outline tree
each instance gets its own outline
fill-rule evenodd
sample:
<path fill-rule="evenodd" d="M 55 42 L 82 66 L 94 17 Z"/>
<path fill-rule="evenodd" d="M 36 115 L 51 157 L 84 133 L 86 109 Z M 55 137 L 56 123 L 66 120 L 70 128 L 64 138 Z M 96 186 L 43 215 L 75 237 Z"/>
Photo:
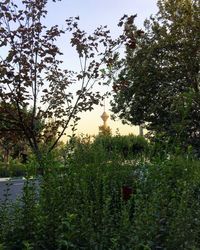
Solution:
<path fill-rule="evenodd" d="M 14 150 L 14 147 L 15 149 L 17 144 L 18 146 L 23 143 L 21 142 L 24 141 L 24 137 L 22 132 L 20 128 L 17 128 L 17 124 L 15 123 L 9 122 L 8 124 L 7 120 L 11 119 L 9 114 L 15 115 L 13 114 L 17 112 L 16 111 L 12 106 L 8 104 L 6 107 L 0 106 L 0 152 L 2 153 L 3 159 L 6 163 L 7 162 L 10 155 Z M 9 110 L 9 113 L 5 112 L 5 110 Z"/>
<path fill-rule="evenodd" d="M 110 127 L 111 126 L 107 126 L 101 125 L 103 126 L 99 126 L 99 135 L 107 136 L 111 136 L 112 135 L 112 131 Z"/>
<path fill-rule="evenodd" d="M 66 29 L 61 29 L 56 25 L 47 29 L 43 22 L 47 15 L 47 11 L 46 7 L 48 0 L 21 0 L 20 4 L 21 8 L 16 5 L 14 0 L 6 0 L 0 2 L 0 48 L 3 52 L 0 58 L 0 102 L 5 107 L 10 102 L 16 111 L 14 115 L 7 109 L 9 116 L 7 123 L 17 124 L 36 156 L 40 166 L 43 166 L 43 156 L 40 149 L 40 140 L 37 129 L 37 120 L 43 120 L 54 119 L 53 131 L 57 126 L 58 132 L 54 140 L 47 150 L 47 154 L 51 152 L 65 133 L 66 129 L 72 123 L 76 124 L 78 122 L 80 113 L 85 111 L 90 110 L 102 100 L 103 96 L 99 91 L 92 91 L 95 84 L 103 85 L 112 74 L 111 66 L 113 63 L 113 57 L 116 57 L 116 48 L 126 40 L 125 34 L 114 40 L 113 40 L 107 27 L 100 27 L 96 29 L 92 35 L 87 35 L 85 31 L 81 30 L 78 25 L 78 17 L 66 19 Z M 80 62 L 80 72 L 74 72 L 63 68 L 61 59 L 62 53 L 56 43 L 57 39 L 61 36 L 65 36 L 66 32 L 72 32 L 71 44 L 77 51 Z M 23 112 L 24 109 L 31 109 L 31 119 L 27 120 Z"/>
<path fill-rule="evenodd" d="M 17 111 L 15 107 L 8 103 L 4 104 L 2 103 L 0 107 L 0 150 L 3 151 L 4 158 L 7 162 L 9 156 L 11 155 L 15 157 L 19 157 L 21 153 L 25 153 L 26 150 L 28 145 L 27 146 L 26 138 L 24 135 L 23 131 L 21 128 L 20 123 L 16 121 L 13 117 L 17 117 Z M 36 138 L 38 142 L 43 133 L 43 137 L 46 136 L 43 131 L 44 129 L 44 121 L 38 119 L 35 124 Z M 27 110 L 25 107 L 24 109 L 20 111 L 22 112 L 23 116 L 26 121 L 26 123 L 31 125 L 31 122 L 32 110 Z"/>
<path fill-rule="evenodd" d="M 144 35 L 137 39 L 137 46 L 134 51 L 127 47 L 125 65 L 121 71 L 118 78 L 113 87 L 114 91 L 114 101 L 111 103 L 113 112 L 124 121 L 135 125 L 139 125 L 145 123 L 148 130 L 154 135 L 159 135 L 171 140 L 175 138 L 185 147 L 191 145 L 198 149 L 200 138 L 200 90 L 199 75 L 200 37 L 199 38 L 200 28 L 199 1 L 193 0 L 158 0 L 159 11 L 155 16 L 145 21 L 145 31 Z"/>

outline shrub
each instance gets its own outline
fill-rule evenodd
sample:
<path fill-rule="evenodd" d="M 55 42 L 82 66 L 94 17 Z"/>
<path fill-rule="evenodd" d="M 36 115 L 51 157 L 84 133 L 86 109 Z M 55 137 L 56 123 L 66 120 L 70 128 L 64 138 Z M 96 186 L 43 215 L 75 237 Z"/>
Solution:
<path fill-rule="evenodd" d="M 199 240 L 200 206 L 199 192 L 200 180 L 199 178 L 200 174 L 200 162 L 189 159 L 179 157 L 166 160 L 157 159 L 149 165 L 144 178 L 138 182 L 138 187 L 137 194 L 135 198 L 135 233 L 137 236 L 137 240 L 136 245 L 141 244 L 147 246 L 151 249 L 197 249 L 200 243 Z"/>
<path fill-rule="evenodd" d="M 148 153 L 148 143 L 143 137 L 131 135 L 127 136 L 116 136 L 104 135 L 100 135 L 94 138 L 94 142 L 85 143 L 84 141 L 80 141 L 76 144 L 75 155 L 77 161 L 88 163 L 101 162 L 104 160 L 119 160 L 130 159 L 134 158 L 139 155 Z"/>
<path fill-rule="evenodd" d="M 21 163 L 19 160 L 15 159 L 16 160 L 10 159 L 9 162 L 5 163 L 6 162 L 0 162 L 0 177 L 17 177 L 26 175 L 26 165 Z"/>
<path fill-rule="evenodd" d="M 5 249 L 65 249 L 137 249 L 199 249 L 200 241 L 200 162 L 189 157 L 179 157 L 171 155 L 167 158 L 156 158 L 146 161 L 138 158 L 135 163 L 129 164 L 116 160 L 109 161 L 105 160 L 87 163 L 72 160 L 61 172 L 56 168 L 50 172 L 45 172 L 44 176 L 35 182 L 28 179 L 24 187 L 23 196 L 16 204 L 9 203 L 8 198 L 0 207 L 0 242 Z M 88 144 L 89 152 L 93 152 Z M 102 150 L 102 156 L 106 152 Z M 104 145 L 99 143 L 93 145 Z"/>

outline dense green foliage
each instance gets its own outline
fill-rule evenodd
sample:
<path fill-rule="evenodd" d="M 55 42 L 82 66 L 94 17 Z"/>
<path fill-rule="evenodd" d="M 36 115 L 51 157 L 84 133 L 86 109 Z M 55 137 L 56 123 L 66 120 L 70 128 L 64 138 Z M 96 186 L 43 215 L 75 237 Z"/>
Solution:
<path fill-rule="evenodd" d="M 23 165 L 19 160 L 10 160 L 9 163 L 1 162 L 0 163 L 0 177 L 7 177 L 14 176 L 16 177 L 20 176 L 20 177 L 25 175 L 26 171 L 26 167 L 24 163 Z"/>
<path fill-rule="evenodd" d="M 118 135 L 116 136 L 105 136 L 101 135 L 96 137 L 86 136 L 74 137 L 65 145 L 60 143 L 59 147 L 49 154 L 47 159 L 43 157 L 44 171 L 45 171 L 51 168 L 55 169 L 56 168 L 61 169 L 65 166 L 69 164 L 79 162 L 83 165 L 88 164 L 92 164 L 106 162 L 111 160 L 118 161 L 122 161 L 130 159 L 140 156 L 143 154 L 148 154 L 149 149 L 150 145 L 148 144 L 147 140 L 142 137 L 133 135 L 123 136 Z M 7 162 L 3 162 L 3 157 L 0 162 L 0 177 L 6 177 L 13 176 L 11 177 L 26 176 L 28 172 L 29 174 L 34 176 L 37 172 L 38 174 L 39 166 L 37 160 L 34 155 L 29 152 L 29 156 L 26 160 L 26 163 L 23 163 L 23 157 L 14 158 L 10 156 Z M 44 144 L 43 149 L 45 152 L 46 148 L 46 144 Z"/>
<path fill-rule="evenodd" d="M 0 201 L 0 250 L 63 250 L 67 249 L 98 250 L 195 250 L 200 249 L 200 162 L 197 152 L 200 146 L 199 115 L 199 38 L 198 33 L 199 27 L 198 0 L 158 0 L 159 13 L 146 24 L 147 33 L 142 36 L 142 31 L 135 32 L 132 25 L 135 16 L 121 18 L 119 26 L 124 26 L 124 34 L 128 37 L 126 65 L 114 87 L 115 93 L 115 103 L 112 108 L 123 120 L 136 124 L 147 122 L 149 129 L 154 132 L 154 141 L 150 142 L 139 136 L 111 136 L 109 131 L 93 138 L 89 136 L 76 137 L 72 136 L 66 145 L 59 145 L 58 140 L 67 127 L 71 117 L 77 122 L 77 112 L 89 109 L 100 98 L 99 91 L 94 95 L 84 90 L 85 77 L 98 78 L 98 71 L 103 72 L 95 62 L 88 66 L 90 74 L 84 68 L 77 77 L 82 81 L 82 89 L 77 92 L 79 104 L 69 108 L 67 112 L 57 110 L 57 101 L 64 100 L 65 96 L 55 95 L 55 113 L 62 120 L 68 115 L 68 120 L 64 122 L 62 131 L 56 140 L 54 130 L 46 128 L 47 140 L 35 141 L 37 135 L 32 133 L 36 128 L 36 103 L 37 99 L 35 94 L 32 122 L 33 130 L 29 129 L 29 122 L 24 130 L 31 147 L 38 152 L 27 152 L 27 159 L 9 154 L 6 160 L 2 152 L 0 166 L 0 176 L 25 176 L 22 194 L 15 200 L 10 199 L 12 181 L 7 183 L 3 197 Z M 111 48 L 122 43 L 110 41 L 109 32 L 98 29 L 92 38 L 92 44 L 88 43 L 84 33 L 79 30 L 76 20 L 68 19 L 68 28 L 73 30 L 72 46 L 76 47 L 80 58 L 92 59 L 94 50 L 98 52 L 96 41 L 102 38 L 101 42 L 110 42 Z M 3 80 L 6 84 L 11 77 L 18 84 L 18 74 L 8 74 L 11 64 L 18 52 L 14 50 L 7 58 L 9 64 L 4 65 Z M 39 1 L 23 1 L 27 9 L 30 3 L 33 10 L 38 10 L 39 21 L 44 9 Z M 5 18 L 12 20 L 9 11 L 4 5 L 8 3 L 17 10 L 12 1 L 6 1 L 0 5 L 5 14 Z M 13 11 L 12 15 L 22 21 L 29 12 Z M 63 32 L 56 28 L 46 32 L 54 39 Z M 108 67 L 114 66 L 114 59 L 105 56 L 101 53 Z M 10 128 L 4 125 L 4 120 L 11 120 L 8 115 L 1 114 L 1 128 Z M 20 35 L 33 37 L 23 29 L 19 29 Z M 54 75 L 52 70 L 50 89 L 54 87 Z M 22 78 L 25 87 L 27 83 L 27 74 Z M 24 50 L 25 55 L 33 56 L 31 51 Z M 30 67 L 26 63 L 21 65 L 28 71 Z M 19 90 L 18 94 L 26 94 L 26 89 Z M 133 53 L 138 35 L 138 47 Z M 61 85 L 66 77 L 61 73 Z M 18 113 L 22 115 L 20 111 L 21 107 L 17 101 Z M 26 115 L 20 125 L 25 126 Z M 53 54 L 51 44 L 49 44 L 51 57 Z M 35 20 L 34 11 L 29 16 Z M 34 24 L 29 31 L 35 32 Z M 49 102 L 50 91 L 46 97 Z M 13 140 L 7 141 L 14 146 Z M 12 35 L 3 31 L 3 35 Z M 121 36 L 123 43 L 126 37 Z M 47 117 L 54 113 L 46 113 Z M 56 141 L 52 145 L 52 138 Z M 60 146 L 53 150 L 55 145 Z M 21 46 L 27 46 L 25 42 Z"/>
<path fill-rule="evenodd" d="M 137 156 L 148 152 L 149 145 L 147 141 L 142 137 L 132 135 L 126 136 L 104 136 L 100 135 L 100 136 L 95 137 L 93 143 L 90 142 L 91 138 L 87 137 L 79 138 L 75 138 L 75 142 L 74 161 L 78 161 L 82 163 L 87 164 L 99 162 L 113 160 L 122 160 L 131 159 Z"/>
<path fill-rule="evenodd" d="M 107 137 L 99 136 L 91 144 L 90 137 L 84 137 L 77 139 L 66 145 L 67 149 L 63 148 L 50 158 L 47 163 L 49 166 L 44 175 L 34 180 L 28 177 L 35 164 L 30 162 L 29 170 L 26 168 L 27 179 L 25 183 L 22 197 L 16 202 L 9 201 L 9 184 L 5 192 L 5 197 L 0 204 L 0 249 L 50 249 L 125 249 L 193 249 L 199 249 L 200 239 L 200 200 L 199 196 L 200 188 L 200 162 L 189 154 L 184 157 L 163 153 L 162 157 L 151 153 L 152 149 L 141 137 L 127 136 Z M 148 150 L 138 154 L 132 153 L 125 158 L 121 149 L 128 145 L 144 145 Z M 106 146 L 112 141 L 113 152 L 109 156 Z M 74 149 L 70 152 L 70 146 Z"/>
<path fill-rule="evenodd" d="M 114 86 L 114 100 L 112 103 L 113 112 L 125 122 L 129 122 L 136 125 L 145 124 L 150 132 L 166 141 L 179 143 L 182 147 L 187 148 L 190 144 L 199 152 L 200 132 L 200 112 L 200 84 L 199 80 L 200 66 L 200 13 L 199 15 L 200 2 L 193 0 L 160 0 L 158 3 L 159 10 L 157 14 L 145 22 L 145 32 L 143 36 L 138 38 L 137 50 L 133 50 L 128 47 L 125 62 L 125 66 L 122 70 Z"/>

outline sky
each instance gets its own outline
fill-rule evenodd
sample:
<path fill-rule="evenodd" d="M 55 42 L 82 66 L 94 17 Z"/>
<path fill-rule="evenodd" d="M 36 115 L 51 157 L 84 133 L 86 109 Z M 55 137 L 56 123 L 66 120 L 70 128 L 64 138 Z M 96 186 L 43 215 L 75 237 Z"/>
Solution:
<path fill-rule="evenodd" d="M 156 0 L 85 0 L 63 0 L 60 2 L 54 3 L 50 1 L 48 5 L 48 15 L 46 21 L 48 25 L 52 25 L 57 24 L 61 26 L 63 25 L 65 20 L 69 17 L 80 16 L 80 21 L 79 23 L 81 28 L 90 33 L 97 27 L 101 25 L 107 25 L 114 37 L 119 33 L 119 28 L 117 24 L 120 18 L 125 14 L 131 15 L 133 14 L 137 14 L 137 18 L 135 19 L 135 23 L 138 28 L 142 28 L 144 20 L 157 12 Z M 77 134 L 87 134 L 94 135 L 99 133 L 98 127 L 103 124 L 101 117 L 104 110 L 104 107 L 97 106 L 93 111 L 85 113 L 81 116 L 77 129 Z M 64 63 L 68 68 L 76 71 L 78 66 L 78 57 L 74 50 L 69 45 L 69 41 L 62 40 L 59 45 L 64 53 Z M 115 134 L 117 129 L 121 135 L 133 133 L 132 134 L 138 135 L 139 131 L 139 128 L 134 126 L 124 125 L 119 121 L 112 121 L 109 117 L 108 124 L 112 128 L 112 133 Z M 109 100 L 106 100 L 106 112 L 111 115 Z"/>
<path fill-rule="evenodd" d="M 45 23 L 48 27 L 56 24 L 63 28 L 65 27 L 65 20 L 71 17 L 79 16 L 80 18 L 79 24 L 81 29 L 85 30 L 88 33 L 92 33 L 99 25 L 107 25 L 110 30 L 113 37 L 117 37 L 121 31 L 117 25 L 120 19 L 124 14 L 131 15 L 137 14 L 135 21 L 136 26 L 141 29 L 146 18 L 149 18 L 151 14 L 155 14 L 157 11 L 157 0 L 64 0 L 54 3 L 53 1 L 49 0 L 47 8 L 48 14 L 45 20 Z M 95 106 L 94 111 L 83 113 L 77 127 L 77 134 L 84 134 L 97 135 L 99 131 L 99 126 L 103 125 L 103 122 L 101 118 L 104 108 L 100 106 Z M 69 40 L 70 37 L 65 37 L 58 41 L 58 46 L 64 54 L 62 58 L 64 62 L 64 67 L 70 70 L 79 71 L 80 69 L 78 56 L 75 51 L 70 45 Z M 126 125 L 123 125 L 120 120 L 114 121 L 109 118 L 108 120 L 108 124 L 111 128 L 113 135 L 118 131 L 121 135 L 132 134 L 139 135 L 139 127 Z M 111 114 L 109 100 L 106 100 L 105 110 L 110 116 Z M 70 129 L 67 130 L 67 134 L 71 134 Z M 15 0 L 18 5 L 20 0 Z"/>

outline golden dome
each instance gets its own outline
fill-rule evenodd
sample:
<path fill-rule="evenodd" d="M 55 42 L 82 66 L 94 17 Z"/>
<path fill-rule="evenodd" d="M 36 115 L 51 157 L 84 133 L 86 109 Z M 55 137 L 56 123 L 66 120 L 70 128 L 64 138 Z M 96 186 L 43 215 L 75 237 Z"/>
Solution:
<path fill-rule="evenodd" d="M 109 118 L 109 115 L 104 111 L 102 115 L 101 116 L 102 120 L 105 121 Z"/>

